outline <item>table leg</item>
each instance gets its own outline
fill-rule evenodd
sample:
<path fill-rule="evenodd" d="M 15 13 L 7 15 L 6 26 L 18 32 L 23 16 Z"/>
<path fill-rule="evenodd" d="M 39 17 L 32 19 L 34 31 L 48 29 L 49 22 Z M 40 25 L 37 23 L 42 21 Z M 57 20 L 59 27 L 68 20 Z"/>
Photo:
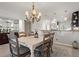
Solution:
<path fill-rule="evenodd" d="M 34 57 L 34 51 L 33 47 L 30 48 L 31 52 L 31 57 Z"/>

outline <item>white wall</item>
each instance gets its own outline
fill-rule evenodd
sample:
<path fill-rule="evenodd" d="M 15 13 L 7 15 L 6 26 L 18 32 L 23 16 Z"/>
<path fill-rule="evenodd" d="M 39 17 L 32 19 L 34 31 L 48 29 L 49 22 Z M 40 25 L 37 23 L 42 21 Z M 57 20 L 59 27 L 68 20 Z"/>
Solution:
<path fill-rule="evenodd" d="M 79 42 L 79 32 L 75 31 L 74 32 L 72 31 L 56 31 L 55 33 L 55 37 L 54 42 L 60 42 L 60 43 L 72 45 L 72 42 L 76 40 L 77 41 Z M 58 40 L 55 40 L 56 39 Z"/>
<path fill-rule="evenodd" d="M 25 32 L 25 25 L 24 20 L 21 20 L 20 18 L 19 23 L 19 32 Z"/>
<path fill-rule="evenodd" d="M 48 19 L 42 19 L 38 22 L 32 23 L 31 26 L 31 31 L 35 31 L 33 32 L 38 31 L 39 35 L 43 35 L 42 34 L 41 30 L 50 30 L 50 24 L 49 26 L 50 22 Z"/>

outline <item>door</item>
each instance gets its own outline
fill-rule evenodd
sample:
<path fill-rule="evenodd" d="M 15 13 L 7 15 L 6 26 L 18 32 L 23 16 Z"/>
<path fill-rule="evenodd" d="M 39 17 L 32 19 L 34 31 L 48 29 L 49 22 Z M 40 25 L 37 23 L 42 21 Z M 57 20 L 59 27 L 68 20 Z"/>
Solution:
<path fill-rule="evenodd" d="M 25 32 L 27 33 L 31 32 L 31 22 L 25 21 Z"/>

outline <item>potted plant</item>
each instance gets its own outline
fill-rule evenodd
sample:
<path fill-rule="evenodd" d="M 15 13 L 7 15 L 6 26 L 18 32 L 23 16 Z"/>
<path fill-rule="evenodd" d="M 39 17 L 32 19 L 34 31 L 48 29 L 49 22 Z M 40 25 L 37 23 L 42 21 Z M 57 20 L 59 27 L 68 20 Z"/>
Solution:
<path fill-rule="evenodd" d="M 74 49 L 78 49 L 78 42 L 77 41 L 73 41 L 72 45 Z"/>

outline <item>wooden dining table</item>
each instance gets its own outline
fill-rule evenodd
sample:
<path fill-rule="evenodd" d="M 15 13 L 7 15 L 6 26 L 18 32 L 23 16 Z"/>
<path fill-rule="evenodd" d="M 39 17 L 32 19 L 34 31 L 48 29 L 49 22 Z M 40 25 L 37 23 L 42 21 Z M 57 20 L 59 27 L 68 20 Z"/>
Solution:
<path fill-rule="evenodd" d="M 36 38 L 33 37 L 35 36 L 29 36 L 25 37 L 22 37 L 18 38 L 19 44 L 23 45 L 29 48 L 31 52 L 31 57 L 34 57 L 34 51 L 35 47 L 36 47 L 42 44 L 43 42 L 43 36 Z"/>

